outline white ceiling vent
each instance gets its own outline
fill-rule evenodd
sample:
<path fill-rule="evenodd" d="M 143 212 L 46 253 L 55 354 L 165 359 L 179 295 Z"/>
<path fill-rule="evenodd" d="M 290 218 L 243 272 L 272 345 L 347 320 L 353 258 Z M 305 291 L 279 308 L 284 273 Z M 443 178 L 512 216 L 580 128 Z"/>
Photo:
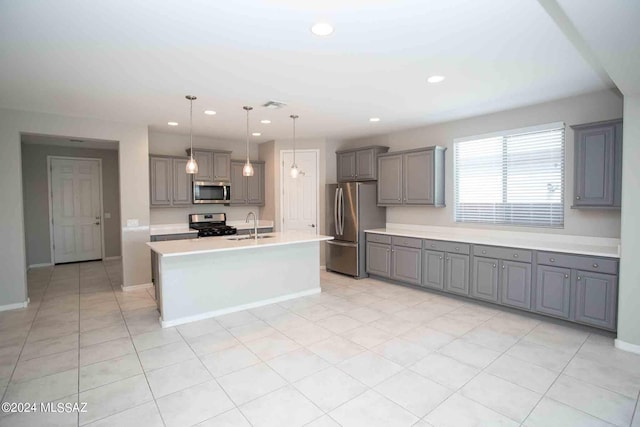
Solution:
<path fill-rule="evenodd" d="M 261 106 L 270 109 L 280 109 L 286 106 L 287 104 L 283 102 L 272 100 L 270 100 Z"/>

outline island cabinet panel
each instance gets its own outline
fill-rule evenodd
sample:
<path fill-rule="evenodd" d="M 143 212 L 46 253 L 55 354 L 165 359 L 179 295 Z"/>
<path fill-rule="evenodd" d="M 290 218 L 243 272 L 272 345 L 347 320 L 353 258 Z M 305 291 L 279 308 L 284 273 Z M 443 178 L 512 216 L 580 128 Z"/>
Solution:
<path fill-rule="evenodd" d="M 433 164 L 434 150 L 425 150 L 427 151 L 412 152 L 404 155 L 403 175 L 404 189 L 404 204 L 430 205 L 434 203 L 433 168 Z"/>
<path fill-rule="evenodd" d="M 575 289 L 575 321 L 594 326 L 610 329 L 614 329 L 616 320 L 617 288 L 617 277 L 612 275 L 577 270 L 576 274 Z"/>
<path fill-rule="evenodd" d="M 213 167 L 214 167 L 213 152 L 209 151 L 203 151 L 193 150 L 193 156 L 198 166 L 198 172 L 194 176 L 194 181 L 198 181 L 213 182 L 214 178 Z"/>
<path fill-rule="evenodd" d="M 356 153 L 353 151 L 349 152 L 345 152 L 337 154 L 337 164 L 338 182 L 344 182 L 351 181 L 355 180 L 356 176 Z"/>
<path fill-rule="evenodd" d="M 469 295 L 470 281 L 469 275 L 470 273 L 470 259 L 468 255 L 462 255 L 448 252 L 445 265 L 445 290 L 462 295 Z"/>
<path fill-rule="evenodd" d="M 191 176 L 185 172 L 188 159 L 176 159 L 172 159 L 173 165 L 173 186 L 172 201 L 173 205 L 188 205 L 192 204 L 192 185 Z"/>
<path fill-rule="evenodd" d="M 231 158 L 230 153 L 222 152 L 213 152 L 213 181 L 230 181 L 231 177 L 231 173 L 230 166 Z"/>
<path fill-rule="evenodd" d="M 571 270 L 567 268 L 539 265 L 537 269 L 536 290 L 535 311 L 554 316 L 566 319 L 570 318 L 571 275 Z"/>
<path fill-rule="evenodd" d="M 188 159 L 181 157 L 157 156 L 153 154 L 150 158 L 150 207 L 167 207 L 188 205 L 192 204 L 192 185 L 191 177 L 185 170 Z"/>
<path fill-rule="evenodd" d="M 391 277 L 391 246 L 387 244 L 376 243 L 368 241 L 366 247 L 367 251 L 366 258 L 366 268 L 368 273 L 383 277 Z"/>
<path fill-rule="evenodd" d="M 336 151 L 337 167 L 337 178 L 338 182 L 363 181 L 378 180 L 377 165 L 377 154 L 388 152 L 388 147 L 378 146 L 370 146 L 357 149 Z"/>
<path fill-rule="evenodd" d="M 171 158 L 151 157 L 150 160 L 150 202 L 151 206 L 171 206 L 172 196 L 172 170 L 173 170 Z"/>
<path fill-rule="evenodd" d="M 403 170 L 402 165 L 402 154 L 396 155 L 388 155 L 378 157 L 378 205 L 402 205 Z"/>
<path fill-rule="evenodd" d="M 254 175 L 250 177 L 247 177 L 247 204 L 257 206 L 261 206 L 265 204 L 265 166 L 263 162 L 253 162 L 254 171 Z"/>
<path fill-rule="evenodd" d="M 573 126 L 575 141 L 574 193 L 573 208 L 620 207 L 621 181 L 622 127 L 622 120 L 602 122 Z"/>
<path fill-rule="evenodd" d="M 500 260 L 501 270 L 501 298 L 500 302 L 505 305 L 529 309 L 531 308 L 531 285 L 532 269 L 531 264 L 519 262 Z"/>
<path fill-rule="evenodd" d="M 397 246 L 392 246 L 392 278 L 401 281 L 413 284 L 420 285 L 422 282 L 421 253 L 421 249 L 409 247 Z"/>
<path fill-rule="evenodd" d="M 498 302 L 499 297 L 498 292 L 499 277 L 498 272 L 498 260 L 494 259 L 478 257 L 474 257 L 473 266 L 473 277 L 471 289 L 471 295 L 477 298 L 494 302 Z"/>
<path fill-rule="evenodd" d="M 427 250 L 423 250 L 423 279 L 422 286 L 435 289 L 442 290 L 444 289 L 445 268 L 444 253 L 442 252 Z"/>

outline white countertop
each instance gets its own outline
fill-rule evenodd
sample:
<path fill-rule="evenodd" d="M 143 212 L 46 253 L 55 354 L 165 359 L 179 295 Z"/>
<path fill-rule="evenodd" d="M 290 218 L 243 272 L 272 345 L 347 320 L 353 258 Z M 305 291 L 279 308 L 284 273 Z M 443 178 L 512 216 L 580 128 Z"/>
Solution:
<path fill-rule="evenodd" d="M 266 233 L 263 235 L 272 237 L 260 239 L 230 240 L 233 236 L 209 237 L 194 239 L 169 241 L 155 242 L 148 242 L 147 245 L 154 251 L 162 256 L 177 256 L 237 250 L 249 249 L 258 247 L 262 248 L 285 245 L 324 241 L 334 239 L 330 236 L 316 235 L 298 232 L 276 232 L 272 233 Z"/>
<path fill-rule="evenodd" d="M 418 226 L 397 224 L 387 224 L 387 228 L 365 230 L 364 232 L 427 239 L 453 241 L 468 243 L 548 251 L 597 256 L 619 258 L 619 250 L 620 240 L 612 238 L 564 235 L 545 233 L 517 232 L 488 229 L 478 229 L 466 228 Z"/>
<path fill-rule="evenodd" d="M 195 235 L 199 232 L 189 228 L 188 224 L 184 223 L 182 224 L 166 224 L 150 225 L 149 227 L 150 235 L 153 236 L 164 235 L 179 234 L 192 233 Z"/>

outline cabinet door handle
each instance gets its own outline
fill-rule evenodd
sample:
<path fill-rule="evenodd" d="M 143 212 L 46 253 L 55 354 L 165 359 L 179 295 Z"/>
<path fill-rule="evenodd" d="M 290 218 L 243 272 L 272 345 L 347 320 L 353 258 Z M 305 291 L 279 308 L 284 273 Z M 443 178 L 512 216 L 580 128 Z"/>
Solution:
<path fill-rule="evenodd" d="M 564 275 L 565 278 L 569 278 L 569 275 L 567 274 Z"/>
<path fill-rule="evenodd" d="M 576 199 L 579 200 L 580 200 L 581 197 L 580 196 L 576 196 Z"/>
<path fill-rule="evenodd" d="M 549 261 L 551 262 L 555 262 L 555 258 L 550 258 Z"/>
<path fill-rule="evenodd" d="M 455 250 L 458 251 L 459 251 L 459 247 L 455 247 Z"/>
<path fill-rule="evenodd" d="M 505 269 L 506 268 L 505 265 L 502 265 L 502 269 Z"/>
<path fill-rule="evenodd" d="M 486 254 L 486 250 L 482 250 L 482 254 Z"/>
<path fill-rule="evenodd" d="M 520 256 L 518 254 L 514 254 L 513 256 L 514 258 L 518 258 Z"/>
<path fill-rule="evenodd" d="M 596 263 L 595 262 L 592 266 L 594 267 L 592 268 L 597 268 L 600 266 Z"/>
<path fill-rule="evenodd" d="M 430 247 L 434 248 L 437 246 L 435 244 L 431 244 Z"/>
<path fill-rule="evenodd" d="M 579 276 L 578 275 L 577 280 L 581 280 L 581 276 Z"/>
<path fill-rule="evenodd" d="M 442 256 L 440 256 L 439 259 L 442 260 Z"/>
<path fill-rule="evenodd" d="M 493 264 L 493 268 L 496 268 L 496 264 Z"/>

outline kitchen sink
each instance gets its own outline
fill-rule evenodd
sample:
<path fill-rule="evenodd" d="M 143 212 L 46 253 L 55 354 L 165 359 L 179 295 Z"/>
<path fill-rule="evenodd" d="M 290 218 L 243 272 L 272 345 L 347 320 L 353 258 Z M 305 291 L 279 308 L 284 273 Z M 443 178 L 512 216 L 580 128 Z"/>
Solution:
<path fill-rule="evenodd" d="M 244 236 L 240 236 L 230 237 L 226 239 L 235 241 L 242 240 L 248 240 L 257 238 L 253 236 L 243 235 Z M 275 236 L 267 235 L 259 235 L 258 234 L 257 239 L 261 239 L 272 238 Z"/>

